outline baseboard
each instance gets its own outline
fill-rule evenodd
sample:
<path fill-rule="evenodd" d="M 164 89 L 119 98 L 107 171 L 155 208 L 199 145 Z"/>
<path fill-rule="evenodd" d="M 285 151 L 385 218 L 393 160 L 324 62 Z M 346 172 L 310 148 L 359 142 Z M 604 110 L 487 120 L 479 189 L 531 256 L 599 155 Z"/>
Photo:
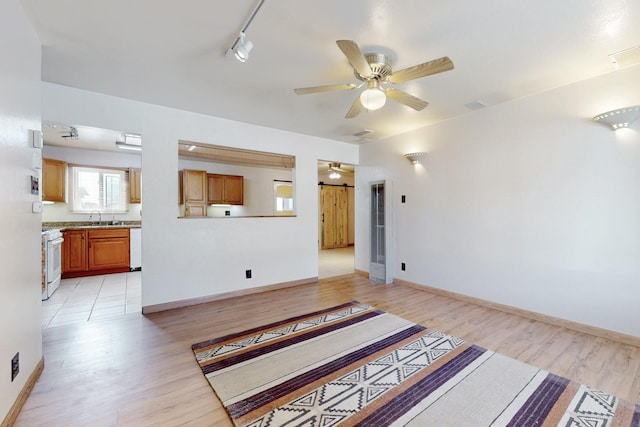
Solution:
<path fill-rule="evenodd" d="M 44 368 L 44 357 L 42 357 L 31 374 L 8 413 L 0 425 L 0 427 L 11 427 L 15 422 L 26 401 L 40 376 Z"/>
<path fill-rule="evenodd" d="M 411 282 L 395 278 L 394 283 L 404 285 L 436 294 L 492 309 L 538 321 L 576 331 L 634 346 L 640 348 L 640 337 L 629 335 L 560 318 L 531 311 L 461 294 Z"/>
<path fill-rule="evenodd" d="M 263 286 L 207 296 L 152 305 L 142 307 L 142 313 L 147 314 L 195 305 L 239 297 L 297 286 L 305 285 L 319 282 L 317 277 L 310 278 L 270 285 Z"/>
<path fill-rule="evenodd" d="M 356 274 L 365 277 L 369 278 L 369 272 L 363 270 L 355 269 L 354 272 Z"/>

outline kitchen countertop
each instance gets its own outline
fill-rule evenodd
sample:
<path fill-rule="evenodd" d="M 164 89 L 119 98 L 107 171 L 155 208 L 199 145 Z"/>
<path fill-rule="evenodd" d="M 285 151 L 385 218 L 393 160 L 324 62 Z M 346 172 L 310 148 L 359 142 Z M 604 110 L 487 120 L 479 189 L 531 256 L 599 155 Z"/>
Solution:
<path fill-rule="evenodd" d="M 42 229 L 59 229 L 63 230 L 70 229 L 102 229 L 125 228 L 141 228 L 141 221 L 123 221 L 117 224 L 111 224 L 107 222 L 99 223 L 85 221 L 83 222 L 46 222 L 42 223 Z"/>

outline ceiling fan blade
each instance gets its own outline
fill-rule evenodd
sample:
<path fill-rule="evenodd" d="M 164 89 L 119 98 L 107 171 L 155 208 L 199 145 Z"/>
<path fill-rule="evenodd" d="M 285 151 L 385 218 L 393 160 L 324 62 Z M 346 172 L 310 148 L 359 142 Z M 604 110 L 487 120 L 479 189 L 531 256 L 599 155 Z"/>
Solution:
<path fill-rule="evenodd" d="M 363 107 L 359 96 L 357 96 L 354 102 L 349 110 L 345 116 L 345 118 L 353 118 L 355 117 L 362 111 Z"/>
<path fill-rule="evenodd" d="M 429 103 L 405 92 L 396 89 L 390 88 L 385 91 L 387 97 L 395 101 L 414 109 L 418 111 L 424 109 Z"/>
<path fill-rule="evenodd" d="M 437 59 L 394 72 L 387 78 L 390 83 L 398 83 L 451 70 L 454 68 L 453 62 L 447 57 L 443 57 L 438 59 Z"/>
<path fill-rule="evenodd" d="M 353 171 L 340 168 L 335 168 L 333 169 L 341 173 L 352 174 L 353 174 Z"/>
<path fill-rule="evenodd" d="M 368 62 L 362 53 L 358 45 L 354 41 L 348 40 L 339 40 L 335 42 L 347 58 L 352 66 L 356 71 L 356 72 L 362 76 L 367 77 L 371 76 L 373 72 Z"/>
<path fill-rule="evenodd" d="M 333 91 L 347 90 L 351 90 L 358 87 L 358 84 L 344 84 L 330 85 L 311 87 L 302 88 L 298 88 L 294 89 L 294 92 L 299 95 Z"/>

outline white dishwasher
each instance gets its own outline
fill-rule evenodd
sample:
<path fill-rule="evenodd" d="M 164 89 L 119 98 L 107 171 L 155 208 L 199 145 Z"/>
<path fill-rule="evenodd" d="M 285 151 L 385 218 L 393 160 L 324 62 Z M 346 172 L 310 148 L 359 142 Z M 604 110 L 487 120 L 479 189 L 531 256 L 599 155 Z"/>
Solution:
<path fill-rule="evenodd" d="M 130 228 L 130 270 L 132 271 L 141 270 L 142 266 L 141 253 L 141 228 Z"/>

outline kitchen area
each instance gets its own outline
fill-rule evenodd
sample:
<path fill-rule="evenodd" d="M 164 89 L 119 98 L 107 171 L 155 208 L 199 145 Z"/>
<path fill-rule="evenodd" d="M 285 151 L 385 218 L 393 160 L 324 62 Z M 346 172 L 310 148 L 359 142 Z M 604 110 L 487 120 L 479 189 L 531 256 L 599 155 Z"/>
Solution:
<path fill-rule="evenodd" d="M 139 136 L 108 130 L 44 122 L 43 126 L 42 171 L 41 177 L 42 213 L 42 328 L 109 318 L 141 312 L 141 221 L 140 160 L 141 140 Z"/>

